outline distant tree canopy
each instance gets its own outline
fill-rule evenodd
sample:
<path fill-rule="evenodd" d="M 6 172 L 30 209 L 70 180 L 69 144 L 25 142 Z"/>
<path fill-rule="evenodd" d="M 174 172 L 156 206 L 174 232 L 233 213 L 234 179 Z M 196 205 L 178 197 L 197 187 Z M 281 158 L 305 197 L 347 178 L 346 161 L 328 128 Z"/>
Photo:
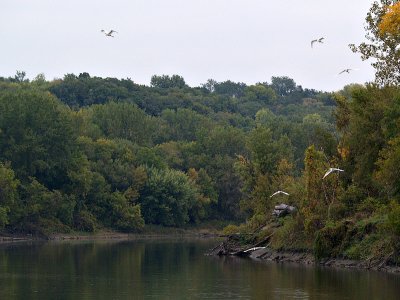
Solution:
<path fill-rule="evenodd" d="M 286 76 L 278 77 L 274 77 L 274 75 L 271 79 L 271 82 L 272 80 L 271 86 L 279 96 L 285 96 L 296 90 L 296 84 L 294 80 Z"/>
<path fill-rule="evenodd" d="M 221 94 L 228 95 L 232 97 L 240 97 L 244 95 L 244 91 L 246 87 L 246 84 L 242 83 L 238 83 L 227 80 L 228 81 L 220 82 L 215 82 L 213 88 L 214 86 L 214 92 Z"/>
<path fill-rule="evenodd" d="M 159 75 L 152 75 L 150 85 L 153 87 L 166 89 L 171 88 L 177 88 L 179 89 L 187 87 L 184 78 L 178 75 L 171 75 L 173 76 L 165 75 L 157 76 Z"/>

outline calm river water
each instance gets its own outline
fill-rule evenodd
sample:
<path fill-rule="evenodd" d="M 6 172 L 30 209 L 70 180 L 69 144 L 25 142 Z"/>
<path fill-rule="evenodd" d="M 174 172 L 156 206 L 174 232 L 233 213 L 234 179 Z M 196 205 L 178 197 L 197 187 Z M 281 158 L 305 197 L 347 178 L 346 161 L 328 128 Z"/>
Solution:
<path fill-rule="evenodd" d="M 203 254 L 219 242 L 215 240 L 186 239 L 176 240 L 153 240 L 112 241 L 58 242 L 24 244 L 0 245 L 0 299 L 75 299 L 236 299 L 400 299 L 400 276 L 376 272 L 310 267 L 291 264 L 279 264 L 247 259 L 208 257 Z"/>

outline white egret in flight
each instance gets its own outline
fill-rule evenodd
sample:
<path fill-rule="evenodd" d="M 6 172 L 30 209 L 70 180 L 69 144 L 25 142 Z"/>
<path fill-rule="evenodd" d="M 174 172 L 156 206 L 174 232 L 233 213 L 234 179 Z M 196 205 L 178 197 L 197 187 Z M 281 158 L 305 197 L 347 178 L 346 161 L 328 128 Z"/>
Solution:
<path fill-rule="evenodd" d="M 276 192 L 271 195 L 270 198 L 278 194 L 284 194 L 288 196 L 289 196 L 289 193 L 282 191 L 280 191 L 280 190 Z"/>
<path fill-rule="evenodd" d="M 344 172 L 344 170 L 337 168 L 329 168 L 329 170 L 324 174 L 323 179 L 329 175 L 330 173 L 335 172 Z"/>

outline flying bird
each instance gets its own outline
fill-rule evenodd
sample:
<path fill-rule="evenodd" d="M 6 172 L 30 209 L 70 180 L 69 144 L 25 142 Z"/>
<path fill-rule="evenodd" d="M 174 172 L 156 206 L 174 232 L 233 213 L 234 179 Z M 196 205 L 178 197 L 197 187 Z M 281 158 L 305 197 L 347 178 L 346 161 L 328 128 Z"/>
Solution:
<path fill-rule="evenodd" d="M 322 38 L 312 40 L 311 42 L 311 46 L 313 49 L 313 44 L 317 42 L 319 43 L 323 43 L 324 37 L 320 37 Z"/>
<path fill-rule="evenodd" d="M 345 73 L 350 73 L 350 71 L 354 70 L 352 69 L 349 68 L 342 70 L 338 75 Z"/>
<path fill-rule="evenodd" d="M 327 172 L 324 174 L 323 179 L 329 175 L 330 173 L 335 172 L 344 172 L 344 170 L 337 168 L 329 168 Z"/>
<path fill-rule="evenodd" d="M 289 196 L 289 193 L 282 191 L 280 191 L 280 190 L 276 192 L 271 195 L 270 198 L 278 194 L 284 194 L 288 196 Z"/>
<path fill-rule="evenodd" d="M 106 36 L 111 37 L 115 37 L 111 34 L 115 33 L 119 33 L 118 32 L 114 30 L 110 30 L 108 33 L 104 30 L 102 28 L 101 32 L 103 32 Z"/>

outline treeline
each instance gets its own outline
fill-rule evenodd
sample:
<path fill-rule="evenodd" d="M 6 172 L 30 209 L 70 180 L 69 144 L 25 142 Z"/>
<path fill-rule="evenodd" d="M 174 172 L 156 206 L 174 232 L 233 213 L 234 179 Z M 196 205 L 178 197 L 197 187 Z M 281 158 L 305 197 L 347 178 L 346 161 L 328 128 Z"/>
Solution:
<path fill-rule="evenodd" d="M 48 81 L 40 74 L 32 81 L 25 79 L 25 72 L 17 72 L 16 77 L 0 78 L 0 226 L 3 230 L 33 232 L 78 230 L 93 231 L 103 227 L 126 231 L 140 230 L 146 224 L 157 224 L 165 226 L 182 226 L 210 220 L 244 220 L 254 212 L 243 204 L 248 202 L 247 190 L 251 187 L 238 164 L 243 159 L 256 162 L 263 172 L 277 171 L 286 161 L 294 177 L 301 175 L 304 164 L 304 152 L 311 143 L 331 157 L 336 152 L 336 136 L 332 113 L 335 103 L 331 94 L 301 88 L 289 77 L 272 77 L 271 83 L 266 82 L 252 85 L 228 81 L 220 82 L 209 80 L 199 87 L 189 87 L 181 76 L 153 76 L 150 86 L 139 85 L 128 79 L 92 77 L 87 73 L 65 75 L 63 79 Z"/>

